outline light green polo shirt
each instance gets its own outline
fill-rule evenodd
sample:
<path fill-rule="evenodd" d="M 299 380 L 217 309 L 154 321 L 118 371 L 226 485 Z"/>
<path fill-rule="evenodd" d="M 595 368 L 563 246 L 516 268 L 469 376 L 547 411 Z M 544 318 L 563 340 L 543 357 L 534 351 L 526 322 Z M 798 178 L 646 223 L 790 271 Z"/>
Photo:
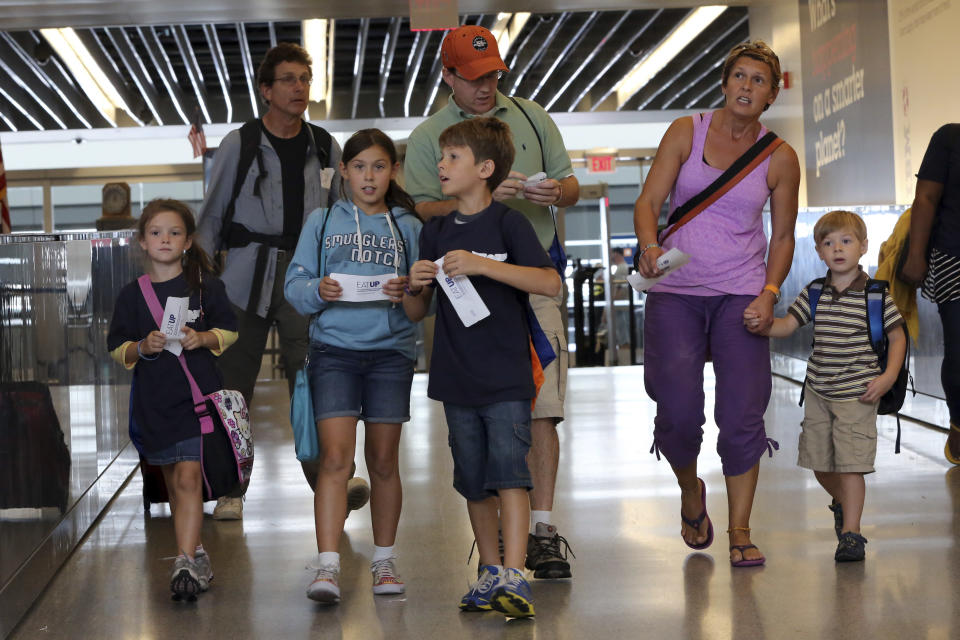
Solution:
<path fill-rule="evenodd" d="M 560 180 L 573 174 L 572 166 L 558 128 L 545 110 L 533 101 L 517 98 L 537 129 L 536 133 L 527 118 L 510 99 L 497 91 L 495 108 L 483 115 L 497 117 L 509 126 L 514 139 L 516 154 L 512 169 L 529 176 L 542 171 L 550 178 Z M 405 189 L 417 203 L 444 200 L 439 181 L 437 167 L 441 154 L 438 140 L 443 129 L 474 116 L 461 109 L 451 95 L 446 106 L 420 124 L 409 136 L 404 165 Z M 522 212 L 532 224 L 543 247 L 548 249 L 554 237 L 554 224 L 548 208 L 533 204 L 524 199 L 512 199 L 504 202 L 510 207 Z M 545 148 L 542 153 L 538 143 L 537 132 Z"/>

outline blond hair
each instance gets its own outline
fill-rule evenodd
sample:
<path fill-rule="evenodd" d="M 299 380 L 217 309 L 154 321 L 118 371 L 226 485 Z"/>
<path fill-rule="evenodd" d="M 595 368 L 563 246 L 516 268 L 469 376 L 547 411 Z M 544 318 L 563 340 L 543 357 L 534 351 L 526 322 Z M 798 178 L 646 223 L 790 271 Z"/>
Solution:
<path fill-rule="evenodd" d="M 842 230 L 848 230 L 854 233 L 860 242 L 864 242 L 867 238 L 867 229 L 862 217 L 855 213 L 844 210 L 836 210 L 823 215 L 815 224 L 813 233 L 816 244 L 819 246 L 823 239 L 831 233 Z"/>

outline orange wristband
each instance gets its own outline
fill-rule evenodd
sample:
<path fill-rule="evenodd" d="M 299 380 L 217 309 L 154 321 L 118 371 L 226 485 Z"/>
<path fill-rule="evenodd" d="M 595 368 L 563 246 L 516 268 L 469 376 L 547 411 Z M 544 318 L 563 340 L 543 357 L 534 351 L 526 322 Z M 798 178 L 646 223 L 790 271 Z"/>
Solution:
<path fill-rule="evenodd" d="M 776 303 L 779 303 L 781 298 L 780 288 L 773 284 L 766 284 L 763 289 L 765 291 L 770 291 L 774 295 Z"/>

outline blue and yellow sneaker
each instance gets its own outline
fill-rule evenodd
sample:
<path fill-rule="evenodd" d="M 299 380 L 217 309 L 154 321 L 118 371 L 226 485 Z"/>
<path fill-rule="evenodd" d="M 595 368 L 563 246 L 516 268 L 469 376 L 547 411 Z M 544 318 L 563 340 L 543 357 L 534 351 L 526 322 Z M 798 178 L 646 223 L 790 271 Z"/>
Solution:
<path fill-rule="evenodd" d="M 499 586 L 502 568 L 492 565 L 481 565 L 479 578 L 471 587 L 467 594 L 462 597 L 459 607 L 463 611 L 488 611 L 492 609 L 490 600 L 494 590 Z"/>
<path fill-rule="evenodd" d="M 511 617 L 530 617 L 535 615 L 532 594 L 529 584 L 519 570 L 512 568 L 506 568 L 498 586 L 490 599 L 490 604 L 493 609 Z"/>

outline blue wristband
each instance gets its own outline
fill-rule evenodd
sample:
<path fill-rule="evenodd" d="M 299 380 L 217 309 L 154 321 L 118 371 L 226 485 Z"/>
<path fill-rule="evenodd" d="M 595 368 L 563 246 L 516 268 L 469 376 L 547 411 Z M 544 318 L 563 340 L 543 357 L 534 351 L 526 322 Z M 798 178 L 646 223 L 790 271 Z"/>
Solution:
<path fill-rule="evenodd" d="M 149 357 L 142 352 L 141 347 L 143 340 L 137 341 L 137 354 L 140 359 L 149 360 L 155 360 L 159 357 L 159 353 L 152 356 L 154 357 Z"/>

